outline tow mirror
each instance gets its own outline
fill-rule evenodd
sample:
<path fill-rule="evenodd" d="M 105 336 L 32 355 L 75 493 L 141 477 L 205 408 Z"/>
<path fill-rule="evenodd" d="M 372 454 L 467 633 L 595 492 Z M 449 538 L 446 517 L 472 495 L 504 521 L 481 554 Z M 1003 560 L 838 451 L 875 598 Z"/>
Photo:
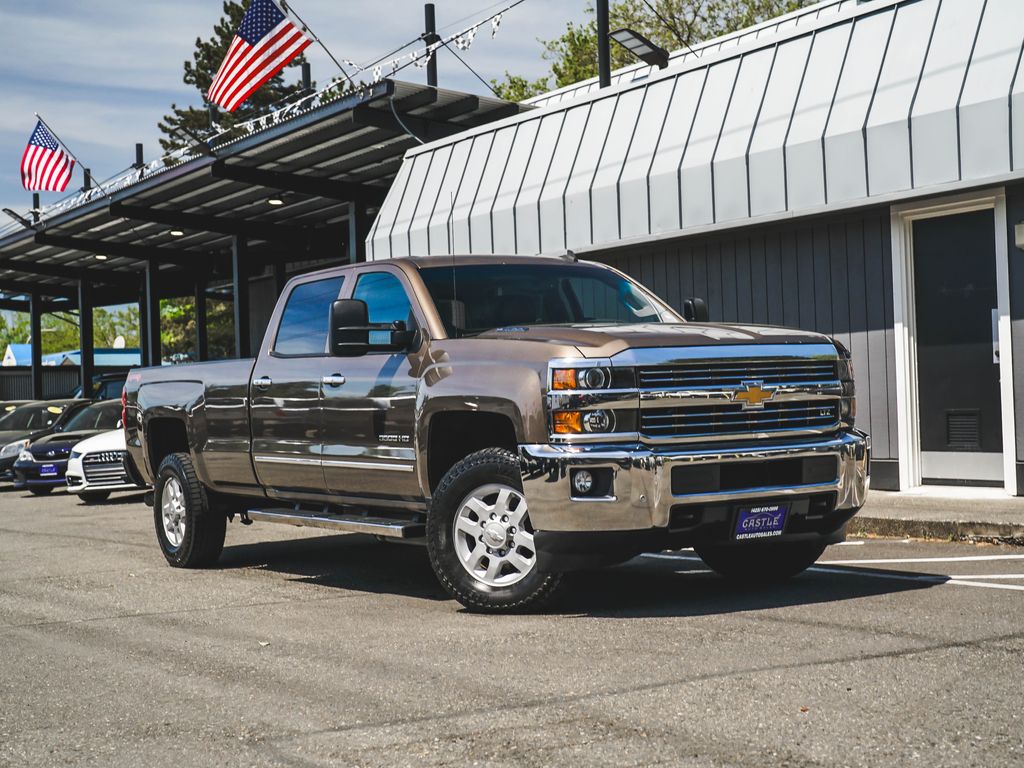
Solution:
<path fill-rule="evenodd" d="M 685 300 L 683 304 L 683 315 L 686 321 L 704 323 L 709 322 L 709 314 L 707 304 L 702 298 L 692 297 Z"/>
<path fill-rule="evenodd" d="M 342 357 L 361 357 L 369 351 L 369 329 L 367 304 L 363 301 L 354 299 L 344 299 L 333 302 L 330 315 L 330 351 L 333 356 Z"/>

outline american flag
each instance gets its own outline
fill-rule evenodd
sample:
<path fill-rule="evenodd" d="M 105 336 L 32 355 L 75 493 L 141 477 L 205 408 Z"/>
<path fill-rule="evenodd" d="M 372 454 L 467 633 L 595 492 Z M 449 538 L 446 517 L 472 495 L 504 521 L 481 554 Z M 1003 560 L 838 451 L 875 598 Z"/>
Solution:
<path fill-rule="evenodd" d="M 252 0 L 235 36 L 207 94 L 210 101 L 232 112 L 253 93 L 282 69 L 313 42 L 297 27 L 291 23 L 273 0 Z"/>
<path fill-rule="evenodd" d="M 74 161 L 40 119 L 32 133 L 22 158 L 21 171 L 23 187 L 29 191 L 48 191 L 65 192 L 71 178 Z"/>

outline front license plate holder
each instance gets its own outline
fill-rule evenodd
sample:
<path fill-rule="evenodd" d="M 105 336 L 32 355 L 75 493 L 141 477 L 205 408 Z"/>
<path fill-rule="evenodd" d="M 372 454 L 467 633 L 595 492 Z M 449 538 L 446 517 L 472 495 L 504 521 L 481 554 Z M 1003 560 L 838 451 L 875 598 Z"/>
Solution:
<path fill-rule="evenodd" d="M 739 541 L 761 540 L 782 536 L 790 507 L 788 503 L 777 503 L 738 507 L 734 532 L 734 540 Z"/>
<path fill-rule="evenodd" d="M 40 477 L 55 477 L 58 473 L 58 469 L 56 465 L 52 464 L 45 464 L 40 467 Z"/>

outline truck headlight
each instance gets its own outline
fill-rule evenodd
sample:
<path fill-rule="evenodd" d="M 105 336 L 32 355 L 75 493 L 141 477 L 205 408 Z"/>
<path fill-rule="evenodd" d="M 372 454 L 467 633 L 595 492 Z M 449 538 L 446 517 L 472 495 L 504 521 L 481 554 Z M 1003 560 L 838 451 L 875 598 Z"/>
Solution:
<path fill-rule="evenodd" d="M 27 448 L 30 440 L 24 439 L 17 441 L 5 445 L 0 452 L 0 457 L 4 458 L 18 455 L 23 448 Z"/>
<path fill-rule="evenodd" d="M 553 415 L 554 434 L 566 435 L 581 434 L 601 434 L 613 431 L 615 426 L 615 418 L 614 413 L 608 410 L 591 410 L 589 411 L 557 411 Z"/>
<path fill-rule="evenodd" d="M 580 369 L 570 368 L 552 368 L 552 379 L 551 388 L 556 391 L 579 390 L 595 390 L 607 388 L 611 382 L 611 373 L 608 369 L 601 367 L 589 367 Z"/>

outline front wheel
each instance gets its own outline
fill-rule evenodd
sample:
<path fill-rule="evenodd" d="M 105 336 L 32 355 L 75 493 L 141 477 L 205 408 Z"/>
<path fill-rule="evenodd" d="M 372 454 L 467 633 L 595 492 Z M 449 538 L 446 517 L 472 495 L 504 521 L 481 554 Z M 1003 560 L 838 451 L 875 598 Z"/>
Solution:
<path fill-rule="evenodd" d="M 772 582 L 784 581 L 801 573 L 814 564 L 823 553 L 827 545 L 811 542 L 780 542 L 775 544 L 749 546 L 712 546 L 696 548 L 696 553 L 710 568 L 730 580 L 745 581 L 754 584 L 767 581 Z"/>
<path fill-rule="evenodd" d="M 480 612 L 517 612 L 537 607 L 552 594 L 561 579 L 560 574 L 540 573 L 537 567 L 537 556 L 527 503 L 522 490 L 519 463 L 513 453 L 504 449 L 491 448 L 472 454 L 459 462 L 449 470 L 434 493 L 427 525 L 427 542 L 430 561 L 439 581 L 452 596 L 468 609 Z"/>
<path fill-rule="evenodd" d="M 153 507 L 157 538 L 166 560 L 171 566 L 185 568 L 203 568 L 215 564 L 223 548 L 226 530 L 227 516 L 217 509 L 211 509 L 206 491 L 198 479 L 189 454 L 175 453 L 166 457 L 160 465 L 155 483 Z"/>

